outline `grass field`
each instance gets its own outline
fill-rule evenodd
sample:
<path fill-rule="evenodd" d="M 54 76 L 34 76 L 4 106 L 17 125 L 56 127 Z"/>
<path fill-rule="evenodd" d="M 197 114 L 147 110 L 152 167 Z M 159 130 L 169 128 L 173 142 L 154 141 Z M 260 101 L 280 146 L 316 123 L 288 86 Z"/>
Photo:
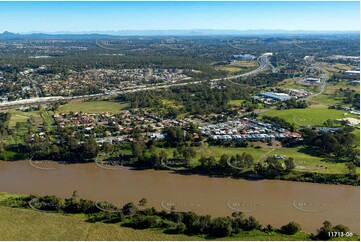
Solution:
<path fill-rule="evenodd" d="M 343 118 L 348 117 L 352 117 L 357 118 L 355 115 L 349 114 L 344 111 L 340 110 L 329 109 L 321 105 L 314 105 L 309 108 L 303 109 L 299 109 L 277 110 L 271 110 L 261 113 L 262 116 L 267 115 L 265 116 L 279 117 L 284 119 L 288 122 L 293 124 L 299 127 L 303 125 L 309 125 L 322 126 L 325 121 L 329 119 L 334 120 Z"/>
<path fill-rule="evenodd" d="M 81 111 L 84 113 L 99 113 L 104 112 L 117 113 L 121 110 L 129 106 L 129 104 L 127 103 L 120 103 L 108 101 L 91 101 L 87 102 L 79 101 L 73 101 L 59 107 L 58 112 L 59 113 L 66 113 L 71 111 L 75 112 L 79 112 Z"/>
<path fill-rule="evenodd" d="M 230 100 L 229 103 L 230 105 L 235 106 L 241 106 L 242 104 L 245 100 L 237 99 L 239 100 Z"/>
<path fill-rule="evenodd" d="M 122 227 L 116 224 L 90 223 L 85 222 L 84 219 L 78 217 L 59 214 L 45 213 L 38 212 L 26 209 L 0 207 L 0 240 L 85 240 L 202 240 L 201 237 L 181 235 L 167 235 L 158 230 L 136 230 L 129 228 Z"/>
<path fill-rule="evenodd" d="M 17 110 L 12 110 L 8 111 L 11 113 L 11 118 L 9 122 L 9 126 L 10 128 L 14 128 L 17 122 L 24 123 L 22 122 L 27 122 L 27 120 L 31 117 L 33 118 L 35 122 L 33 123 L 37 124 L 41 124 L 43 120 L 40 114 L 40 111 L 33 111 L 25 112 Z"/>
<path fill-rule="evenodd" d="M 243 70 L 242 68 L 228 65 L 226 66 L 220 66 L 216 67 L 217 70 L 221 70 L 226 71 L 230 73 L 235 73 L 239 72 Z"/>
<path fill-rule="evenodd" d="M 43 213 L 25 209 L 0 207 L 0 214 L 2 215 L 0 219 L 0 240 L 48 240 L 52 241 L 57 240 L 110 240 L 125 240 L 129 241 L 136 240 L 144 240 L 149 241 L 160 240 L 162 241 L 167 240 L 176 241 L 181 240 L 185 241 L 194 240 L 205 240 L 205 238 L 200 236 L 175 235 L 165 234 L 162 230 L 156 229 L 135 230 L 130 228 L 122 227 L 118 224 L 90 223 L 85 222 L 83 218 L 67 215 L 48 213 Z M 266 233 L 259 231 L 247 231 L 231 237 L 222 238 L 216 240 L 243 240 L 247 241 L 260 240 L 272 240 L 276 241 L 299 240 L 309 240 L 306 233 L 300 232 L 292 236 L 275 233 Z"/>
<path fill-rule="evenodd" d="M 229 72 L 231 74 L 237 73 L 240 72 L 245 72 L 250 70 L 255 69 L 258 67 L 258 62 L 256 61 L 236 61 L 226 65 L 214 67 L 218 70 L 221 70 Z"/>
<path fill-rule="evenodd" d="M 232 66 L 240 67 L 244 68 L 245 67 L 249 68 L 250 67 L 257 68 L 259 65 L 257 61 L 235 61 L 230 64 Z"/>

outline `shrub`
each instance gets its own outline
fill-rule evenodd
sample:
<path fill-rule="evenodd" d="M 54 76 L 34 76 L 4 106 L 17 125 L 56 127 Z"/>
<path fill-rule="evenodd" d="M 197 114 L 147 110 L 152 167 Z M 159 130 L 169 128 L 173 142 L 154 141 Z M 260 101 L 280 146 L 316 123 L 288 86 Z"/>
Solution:
<path fill-rule="evenodd" d="M 280 230 L 281 233 L 289 235 L 292 235 L 300 231 L 301 229 L 300 225 L 297 223 L 293 221 L 287 224 L 282 226 Z"/>

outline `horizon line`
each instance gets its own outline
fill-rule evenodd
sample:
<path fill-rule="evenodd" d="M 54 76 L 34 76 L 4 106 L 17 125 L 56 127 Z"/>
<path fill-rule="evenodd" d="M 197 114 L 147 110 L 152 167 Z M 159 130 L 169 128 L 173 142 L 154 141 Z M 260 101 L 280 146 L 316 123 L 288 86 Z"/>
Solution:
<path fill-rule="evenodd" d="M 4 33 L 6 32 L 10 33 L 23 35 L 28 34 L 57 34 L 62 33 L 77 34 L 75 33 L 97 34 L 101 32 L 122 32 L 127 31 L 131 32 L 154 31 L 164 32 L 165 31 L 223 31 L 246 32 L 253 32 L 260 31 L 275 32 L 279 31 L 284 32 L 360 32 L 360 29 L 338 30 L 319 30 L 297 29 L 292 30 L 282 29 L 210 29 L 204 28 L 206 29 L 130 29 L 108 30 L 84 30 L 70 31 L 66 30 L 48 31 L 44 31 L 38 30 L 22 32 L 17 32 L 9 30 L 4 30 L 0 33 Z"/>

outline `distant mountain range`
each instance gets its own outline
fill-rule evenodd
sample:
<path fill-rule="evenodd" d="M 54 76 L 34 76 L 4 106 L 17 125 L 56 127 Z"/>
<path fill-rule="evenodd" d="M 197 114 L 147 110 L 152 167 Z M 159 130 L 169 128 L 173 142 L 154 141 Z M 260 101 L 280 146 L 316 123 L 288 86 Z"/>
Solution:
<path fill-rule="evenodd" d="M 121 36 L 215 36 L 219 35 L 248 36 L 257 36 L 294 35 L 338 34 L 340 35 L 349 34 L 355 34 L 359 35 L 359 31 L 314 31 L 296 30 L 292 31 L 282 30 L 222 30 L 200 29 L 193 30 L 131 30 L 109 31 L 76 32 L 64 32 L 42 33 L 26 33 L 24 34 L 14 33 L 6 31 L 0 34 L 0 39 L 6 40 L 7 39 L 11 40 L 22 39 L 85 39 L 118 38 Z"/>
<path fill-rule="evenodd" d="M 13 33 L 6 31 L 1 34 L 0 35 L 0 40 L 11 40 L 32 39 L 82 39 L 97 39 L 108 38 L 106 39 L 112 38 L 116 38 L 120 36 L 118 36 L 92 33 L 93 34 L 78 34 L 74 33 L 64 34 L 51 33 L 53 34 L 39 33 L 23 34 Z"/>

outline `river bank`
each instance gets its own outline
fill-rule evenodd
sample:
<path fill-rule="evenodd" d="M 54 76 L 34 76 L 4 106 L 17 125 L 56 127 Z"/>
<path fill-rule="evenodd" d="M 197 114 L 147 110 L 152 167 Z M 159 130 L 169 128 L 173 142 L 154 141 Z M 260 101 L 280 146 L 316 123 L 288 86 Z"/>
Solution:
<path fill-rule="evenodd" d="M 136 202 L 144 197 L 148 199 L 148 204 L 158 209 L 170 209 L 174 205 L 178 211 L 193 211 L 199 214 L 209 214 L 213 216 L 228 216 L 235 211 L 243 211 L 255 217 L 264 225 L 269 224 L 280 226 L 292 220 L 298 221 L 306 232 L 315 232 L 326 219 L 334 223 L 347 224 L 354 233 L 359 233 L 359 187 L 340 185 L 332 185 L 285 181 L 269 180 L 248 181 L 243 179 L 221 178 L 211 178 L 206 176 L 192 175 L 179 175 L 172 171 L 134 170 L 124 167 L 99 167 L 95 163 L 87 164 L 76 164 L 66 165 L 54 163 L 47 164 L 49 169 L 39 169 L 30 165 L 28 161 L 6 162 L 0 162 L 0 191 L 23 194 L 54 195 L 65 198 L 70 196 L 75 189 L 82 197 L 96 201 L 108 201 L 118 205 L 130 201 Z M 44 164 L 41 168 L 46 168 Z"/>
<path fill-rule="evenodd" d="M 121 237 L 125 240 L 141 239 L 146 234 L 158 241 L 169 235 L 175 236 L 169 240 L 176 240 L 183 238 L 182 240 L 254 240 L 273 240 L 277 241 L 284 240 L 326 240 L 330 239 L 329 233 L 325 232 L 315 235 L 306 233 L 296 222 L 292 222 L 280 228 L 276 228 L 270 225 L 264 226 L 260 225 L 258 221 L 252 217 L 247 217 L 244 213 L 234 212 L 231 216 L 214 218 L 198 215 L 192 212 L 158 211 L 154 208 L 146 208 L 146 200 L 142 199 L 137 206 L 131 202 L 117 207 L 106 202 L 96 202 L 79 198 L 75 191 L 70 198 L 63 199 L 53 196 L 18 195 L 6 193 L 0 193 L 0 210 L 5 221 L 0 221 L 0 234 L 0 239 L 15 240 L 21 231 L 22 236 L 31 229 L 31 237 L 36 236 L 37 240 L 58 240 L 64 237 L 65 227 L 74 220 L 78 220 L 77 225 L 67 229 L 66 235 L 74 238 L 82 236 L 76 240 L 86 240 L 99 233 L 99 229 L 108 231 L 102 239 Z M 330 225 L 329 231 L 343 231 L 342 240 L 359 240 L 358 236 L 343 225 L 334 226 Z M 21 219 L 22 227 L 18 226 L 17 219 L 24 216 L 31 217 L 31 224 L 28 219 Z M 45 233 L 48 224 L 57 225 Z M 86 227 L 85 232 L 74 229 L 82 226 Z M 5 232 L 1 232 L 4 227 L 9 227 Z M 41 217 L 41 223 L 34 227 Z M 43 233 L 38 233 L 40 228 Z"/>

